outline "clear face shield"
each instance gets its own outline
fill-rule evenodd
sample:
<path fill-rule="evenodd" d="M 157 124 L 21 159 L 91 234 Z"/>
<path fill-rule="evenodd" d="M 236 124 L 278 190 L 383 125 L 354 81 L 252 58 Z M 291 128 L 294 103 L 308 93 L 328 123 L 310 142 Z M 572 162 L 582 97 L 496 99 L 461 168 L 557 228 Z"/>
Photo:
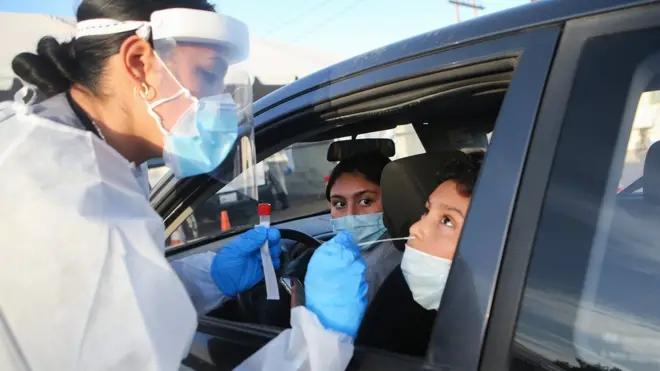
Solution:
<path fill-rule="evenodd" d="M 152 41 L 156 62 L 148 73 L 147 81 L 136 90 L 153 122 L 163 134 L 164 141 L 163 158 L 166 166 L 179 178 L 207 174 L 251 199 L 258 199 L 258 180 L 255 173 L 256 161 L 253 132 L 252 89 L 250 74 L 244 61 L 249 53 L 249 35 L 246 25 L 236 19 L 213 12 L 188 9 L 168 9 L 153 13 L 149 22 L 136 21 L 122 22 L 104 19 L 97 19 L 78 23 L 76 37 L 103 35 L 134 30 L 139 37 Z"/>

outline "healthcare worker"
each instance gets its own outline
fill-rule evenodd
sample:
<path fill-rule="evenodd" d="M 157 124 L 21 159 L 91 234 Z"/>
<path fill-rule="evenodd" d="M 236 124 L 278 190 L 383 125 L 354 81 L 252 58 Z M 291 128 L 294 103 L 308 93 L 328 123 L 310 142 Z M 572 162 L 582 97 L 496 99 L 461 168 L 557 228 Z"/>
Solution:
<path fill-rule="evenodd" d="M 196 313 L 186 289 L 163 255 L 163 221 L 150 206 L 146 196 L 148 184 L 143 162 L 159 156 L 179 179 L 204 173 L 215 176 L 248 172 L 253 163 L 250 79 L 238 66 L 248 56 L 249 38 L 245 24 L 217 13 L 206 0 L 83 0 L 77 11 L 76 38 L 63 44 L 49 37 L 39 41 L 36 54 L 22 53 L 11 63 L 16 74 L 50 98 L 41 103 L 23 102 L 28 89 L 22 89 L 16 100 L 0 105 L 0 169 L 5 175 L 0 183 L 0 229 L 3 266 L 0 272 L 0 370 L 177 370 L 191 343 L 196 326 Z M 316 365 L 315 371 L 346 364 L 352 354 L 352 341 L 366 304 L 363 262 L 351 237 L 341 235 L 320 247 L 315 272 L 307 277 L 313 290 L 306 290 L 307 307 L 292 309 L 292 328 L 248 361 L 263 362 L 286 369 L 304 369 L 305 365 Z M 279 261 L 278 231 L 260 227 L 241 236 L 219 252 L 205 269 L 223 296 L 229 297 L 261 280 L 259 247 L 268 240 L 274 265 Z M 278 352 L 282 339 L 295 338 L 298 332 L 303 334 L 301 348 Z M 328 275 L 339 266 L 352 273 L 329 286 Z M 247 176 L 242 191 L 254 196 L 254 187 Z M 322 358 L 315 346 L 336 349 Z"/>

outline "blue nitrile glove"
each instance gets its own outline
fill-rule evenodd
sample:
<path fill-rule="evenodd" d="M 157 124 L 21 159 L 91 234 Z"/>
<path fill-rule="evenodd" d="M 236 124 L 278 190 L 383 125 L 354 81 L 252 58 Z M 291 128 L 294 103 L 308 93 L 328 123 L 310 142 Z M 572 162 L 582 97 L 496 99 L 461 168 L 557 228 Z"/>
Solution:
<path fill-rule="evenodd" d="M 326 328 L 355 337 L 362 320 L 367 304 L 367 293 L 368 287 L 365 277 L 366 263 L 360 254 L 360 250 L 348 232 L 342 232 L 335 237 L 318 248 L 310 260 L 305 278 L 305 307 L 316 314 L 320 321 Z"/>
<path fill-rule="evenodd" d="M 246 232 L 218 251 L 211 265 L 211 276 L 222 293 L 232 297 L 251 288 L 264 279 L 263 267 L 260 252 L 261 245 L 268 240 L 270 253 L 276 270 L 280 265 L 280 233 L 278 229 L 258 226 Z"/>

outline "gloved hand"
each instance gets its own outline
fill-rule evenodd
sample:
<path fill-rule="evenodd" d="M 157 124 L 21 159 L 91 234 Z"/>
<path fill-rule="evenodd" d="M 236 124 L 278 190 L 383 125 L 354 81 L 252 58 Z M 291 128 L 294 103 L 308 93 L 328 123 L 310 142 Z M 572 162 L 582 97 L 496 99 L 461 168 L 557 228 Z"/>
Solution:
<path fill-rule="evenodd" d="M 261 246 L 268 240 L 270 253 L 275 269 L 280 267 L 280 233 L 277 229 L 258 226 L 246 232 L 218 251 L 211 264 L 211 276 L 221 292 L 225 295 L 233 297 L 242 292 L 251 288 L 264 279 L 263 267 L 260 252 Z"/>
<path fill-rule="evenodd" d="M 360 254 L 360 250 L 348 232 L 342 232 L 334 238 L 320 246 L 314 253 L 308 266 L 305 281 L 305 306 L 316 315 L 325 328 L 346 334 L 355 337 L 361 323 L 367 304 L 367 294 L 368 286 L 365 279 L 366 263 Z"/>

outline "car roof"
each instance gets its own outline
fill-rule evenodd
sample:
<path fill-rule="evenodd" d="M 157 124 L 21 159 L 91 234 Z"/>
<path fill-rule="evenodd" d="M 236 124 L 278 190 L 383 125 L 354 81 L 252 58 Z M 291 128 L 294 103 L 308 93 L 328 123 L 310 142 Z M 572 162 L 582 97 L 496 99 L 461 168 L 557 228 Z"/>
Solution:
<path fill-rule="evenodd" d="M 388 45 L 343 61 L 288 84 L 255 102 L 254 111 L 257 118 L 260 113 L 291 99 L 337 80 L 401 60 L 441 49 L 517 31 L 561 22 L 580 17 L 660 1 L 658 0 L 610 0 L 588 1 L 564 0 L 538 0 L 538 1 L 458 23 Z M 258 127 L 266 122 L 256 119 L 255 123 Z"/>

